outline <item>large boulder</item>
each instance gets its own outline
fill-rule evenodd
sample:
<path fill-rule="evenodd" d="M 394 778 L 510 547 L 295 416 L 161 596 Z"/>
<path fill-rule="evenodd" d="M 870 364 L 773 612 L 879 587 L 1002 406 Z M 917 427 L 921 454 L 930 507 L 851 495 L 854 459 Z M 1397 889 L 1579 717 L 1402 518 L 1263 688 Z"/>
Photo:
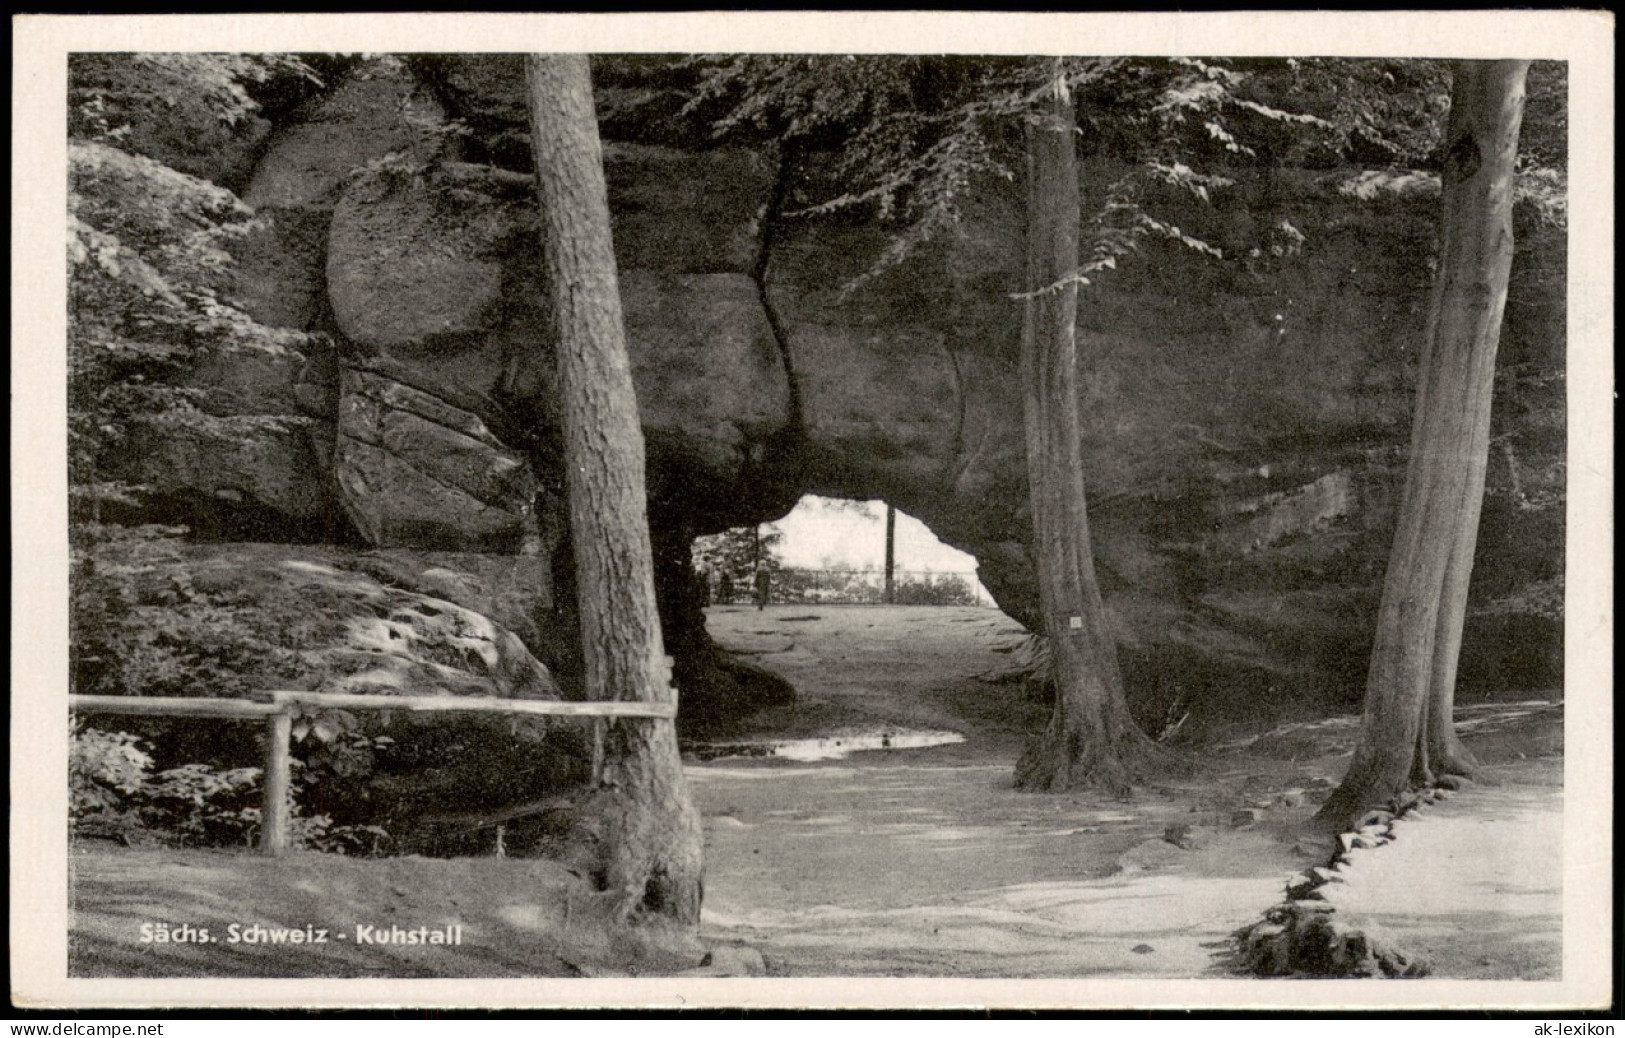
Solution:
<path fill-rule="evenodd" d="M 329 303 L 350 355 L 348 367 L 384 371 L 454 401 L 487 423 L 479 437 L 496 451 L 504 449 L 487 435 L 499 422 L 514 440 L 538 443 L 556 436 L 555 358 L 546 307 L 533 202 L 496 169 L 457 165 L 411 181 L 383 174 L 361 176 L 344 192 L 328 238 Z M 726 241 L 672 241 L 660 248 L 659 224 L 714 233 L 716 222 L 680 223 L 654 204 L 655 172 L 670 180 L 673 155 L 640 149 L 654 159 L 631 180 L 649 197 L 631 207 L 633 232 L 623 237 L 653 265 L 625 267 L 620 280 L 631 358 L 651 457 L 656 458 L 653 495 L 723 502 L 715 511 L 728 512 L 735 487 L 761 468 L 770 444 L 792 424 L 789 378 L 755 279 L 726 267 L 748 267 L 749 251 L 738 247 L 735 261 L 707 262 Z M 430 448 L 418 448 L 406 469 L 379 436 L 347 429 L 373 412 L 355 398 L 358 375 L 346 374 L 341 405 L 339 477 L 352 516 L 366 510 L 398 510 L 423 490 L 422 481 L 409 476 Z M 419 511 L 444 515 L 445 545 L 490 543 L 497 514 L 474 519 L 465 538 L 453 533 L 466 508 L 443 509 L 444 491 L 434 491 Z M 371 543 L 434 544 L 432 534 L 405 541 L 367 517 L 357 524 Z M 747 155 L 707 159 L 706 168 L 734 170 L 753 183 L 758 167 Z M 735 212 L 725 239 L 748 235 L 748 220 Z M 380 495 L 397 500 L 395 504 L 367 503 Z"/>
<path fill-rule="evenodd" d="M 526 460 L 499 442 L 478 416 L 434 394 L 361 368 L 347 368 L 342 375 L 334 469 L 341 499 L 350 518 L 367 542 L 379 546 L 415 546 L 514 553 L 524 547 L 527 533 L 536 536 L 536 481 Z"/>
<path fill-rule="evenodd" d="M 453 598 L 496 601 L 493 575 L 454 569 L 457 555 L 417 559 L 397 553 L 379 558 L 342 549 L 252 543 L 198 544 L 161 536 L 128 536 L 96 545 L 91 577 L 109 605 L 101 616 L 84 618 L 90 637 L 109 651 L 99 651 L 97 675 L 77 690 L 115 694 L 248 696 L 256 690 L 277 688 L 377 694 L 436 694 L 553 699 L 561 693 L 548 671 L 515 632 Z M 207 677 L 174 664 L 191 656 L 209 661 Z M 391 575 L 444 595 L 401 587 Z"/>
<path fill-rule="evenodd" d="M 380 698 L 425 694 L 555 700 L 561 693 L 551 674 L 515 631 L 466 603 L 491 606 L 534 630 L 540 617 L 503 602 L 515 591 L 545 590 L 546 580 L 517 568 L 506 576 L 484 559 L 464 570 L 457 556 L 370 555 L 335 549 L 242 543 L 196 544 L 139 533 L 98 544 L 91 557 L 95 566 L 75 577 L 75 691 L 84 693 L 240 697 L 271 689 L 358 693 Z M 565 791 L 585 774 L 583 733 L 568 719 L 354 709 L 331 717 L 315 712 L 329 738 L 308 734 L 296 741 L 295 753 L 305 764 L 301 808 L 347 824 L 380 824 L 405 841 L 422 814 L 498 809 Z M 250 733 L 229 734 L 229 723 L 178 719 L 101 718 L 97 726 L 134 730 L 151 740 L 159 768 L 198 761 L 223 766 L 258 765 L 262 751 Z"/>
<path fill-rule="evenodd" d="M 359 176 L 344 192 L 333 215 L 328 238 L 327 293 L 339 331 L 351 342 L 369 351 L 479 348 L 478 338 L 500 325 L 504 273 L 500 261 L 501 249 L 523 225 L 500 201 L 478 193 L 460 192 L 391 170 Z"/>
<path fill-rule="evenodd" d="M 176 519 L 223 534 L 273 540 L 320 538 L 334 514 L 330 478 L 334 414 L 321 397 L 300 397 L 307 375 L 320 369 L 323 351 L 310 336 L 257 323 L 225 302 L 233 283 L 230 245 L 253 226 L 252 214 L 231 191 L 148 158 L 99 143 L 75 142 L 69 147 L 72 216 L 94 239 L 95 263 L 77 263 L 76 276 L 91 271 L 109 280 L 145 271 L 145 294 L 109 293 L 79 277 L 75 321 L 81 334 L 88 330 L 134 354 L 167 355 L 173 384 L 172 407 L 145 410 L 130 421 L 122 448 L 100 461 L 108 476 L 142 488 L 135 516 Z M 101 363 L 120 364 L 116 350 Z M 154 377 L 144 372 L 133 380 L 139 384 Z M 116 413 L 118 403 L 98 404 Z"/>
<path fill-rule="evenodd" d="M 578 650 L 572 625 L 574 604 L 557 584 L 550 559 L 537 555 L 500 555 L 488 553 L 381 549 L 346 556 L 346 565 L 390 587 L 449 601 L 482 615 L 517 636 L 557 679 L 560 668 L 570 668 L 569 654 Z"/>
<path fill-rule="evenodd" d="M 192 413 L 149 416 L 132 422 L 128 445 L 112 473 L 142 487 L 151 513 L 190 522 L 215 536 L 257 535 L 263 540 L 300 541 L 316 537 L 333 516 L 320 424 L 302 416 L 218 415 Z"/>
<path fill-rule="evenodd" d="M 359 171 L 392 157 L 399 169 L 426 162 L 440 152 L 445 119 L 438 104 L 395 59 L 373 59 L 352 67 L 330 90 L 310 99 L 287 115 L 283 126 L 272 136 L 243 191 L 243 201 L 257 213 L 257 224 L 232 248 L 238 263 L 236 302 L 262 323 L 305 329 L 313 326 L 323 312 L 327 229 L 345 187 Z"/>

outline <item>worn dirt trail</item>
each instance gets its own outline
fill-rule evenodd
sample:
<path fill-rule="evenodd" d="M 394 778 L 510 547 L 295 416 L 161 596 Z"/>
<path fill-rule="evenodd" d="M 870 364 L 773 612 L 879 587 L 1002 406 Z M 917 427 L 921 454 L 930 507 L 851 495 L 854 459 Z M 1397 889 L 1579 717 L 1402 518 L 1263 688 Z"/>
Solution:
<path fill-rule="evenodd" d="M 1278 897 L 1286 875 L 1303 865 L 1279 826 L 1228 827 L 1249 778 L 1254 799 L 1270 786 L 1291 786 L 1314 769 L 1268 763 L 1256 776 L 1238 759 L 1218 786 L 1206 775 L 1144 791 L 1131 802 L 1100 796 L 1038 796 L 1015 791 L 1010 776 L 1025 735 L 1045 714 L 1013 685 L 992 684 L 977 677 L 1010 665 L 1008 651 L 1025 632 L 996 611 L 981 609 L 838 607 L 782 607 L 765 611 L 716 609 L 710 627 L 720 642 L 791 678 L 802 694 L 796 706 L 758 716 L 728 742 L 942 729 L 965 735 L 965 742 L 926 749 L 864 751 L 839 760 L 725 759 L 690 764 L 689 774 L 706 820 L 708 873 L 704 937 L 755 942 L 783 974 L 1032 977 L 1098 974 L 1189 977 L 1223 970 L 1224 937 Z M 1163 839 L 1176 826 L 1193 826 L 1189 850 Z"/>
<path fill-rule="evenodd" d="M 711 611 L 712 636 L 794 681 L 802 696 L 796 705 L 758 715 L 719 745 L 930 730 L 958 732 L 965 741 L 926 749 L 863 751 L 835 760 L 794 761 L 776 757 L 691 757 L 688 772 L 706 821 L 708 874 L 702 937 L 708 942 L 744 940 L 761 947 L 773 972 L 787 976 L 1180 977 L 1229 975 L 1227 936 L 1281 899 L 1286 876 L 1320 862 L 1295 834 L 1345 767 L 1359 719 L 1346 717 L 1287 725 L 1203 750 L 1201 773 L 1142 790 L 1129 802 L 1091 795 L 1037 796 L 1014 791 L 1009 778 L 1024 736 L 1044 715 L 1014 687 L 977 677 L 1006 666 L 1023 631 L 996 611 L 975 609 L 792 606 Z M 1417 886 L 1406 875 L 1442 847 L 1479 846 L 1484 832 L 1399 849 L 1399 842 L 1369 853 L 1361 900 L 1347 910 L 1378 914 L 1390 930 L 1423 939 L 1447 976 L 1546 976 L 1558 960 L 1552 918 L 1556 866 L 1538 855 L 1514 874 L 1483 858 L 1465 866 L 1509 887 L 1473 891 L 1474 910 L 1495 917 L 1488 929 L 1534 928 L 1522 954 L 1486 956 L 1460 947 L 1463 896 Z M 1464 728 L 1513 762 L 1501 775 L 1517 783 L 1519 758 L 1546 754 L 1546 774 L 1560 774 L 1560 732 L 1548 711 L 1523 705 L 1481 707 Z M 1557 847 L 1528 817 L 1493 832 L 1514 856 L 1527 841 Z M 1519 788 L 1533 818 L 1560 818 L 1560 789 Z M 1462 825 L 1492 825 L 1465 794 L 1458 800 Z M 1238 811 L 1257 810 L 1258 822 L 1236 828 Z M 1529 752 L 1528 719 L 1544 720 Z"/>
<path fill-rule="evenodd" d="M 713 612 L 712 629 L 722 643 L 782 672 L 802 689 L 797 705 L 759 715 L 714 741 L 731 745 L 826 737 L 828 745 L 795 748 L 820 759 L 718 756 L 697 745 L 687 769 L 705 819 L 708 876 L 701 939 L 710 946 L 744 940 L 762 950 L 770 972 L 781 976 L 1182 977 L 1227 974 L 1227 936 L 1281 899 L 1287 875 L 1325 860 L 1322 851 L 1299 844 L 1297 830 L 1345 767 L 1358 717 L 1307 718 L 1260 732 L 1233 732 L 1203 745 L 1200 773 L 1140 790 L 1132 800 L 1016 793 L 1009 778 L 1024 736 L 1045 714 L 1014 686 L 977 678 L 1008 666 L 1022 630 L 993 609 L 786 607 Z M 189 976 L 444 977 L 673 975 L 698 964 L 703 949 L 687 933 L 669 947 L 610 938 L 588 880 L 558 864 L 534 859 L 352 859 L 301 853 L 275 861 L 239 851 L 117 846 L 82 840 L 71 858 L 70 971 L 76 976 Z M 1434 962 L 1436 977 L 1531 979 L 1555 976 L 1560 963 L 1561 704 L 1531 701 L 1468 705 L 1458 726 L 1493 778 L 1397 824 L 1394 842 L 1355 854 L 1332 894 L 1342 912 L 1376 922 Z M 457 948 L 362 944 L 359 925 L 462 928 Z M 334 940 L 321 944 L 230 944 L 230 924 L 330 928 Z M 858 737 L 886 738 L 950 731 L 963 740 L 929 748 L 868 750 L 832 760 Z M 215 943 L 144 943 L 142 924 L 209 929 Z"/>
<path fill-rule="evenodd" d="M 749 940 L 788 975 L 891 975 L 1032 977 L 1122 973 L 1140 976 L 1198 976 L 1213 968 L 1223 937 L 1276 897 L 1293 863 L 1288 850 L 1258 834 L 1221 834 L 1205 847 L 1186 852 L 1159 838 L 1170 819 L 1190 817 L 1173 796 L 1134 806 L 1022 794 L 1008 788 L 1009 764 L 921 764 L 766 768 L 698 767 L 690 771 L 707 817 L 708 886 L 704 922 L 706 939 Z"/>
<path fill-rule="evenodd" d="M 1547 769 L 1545 785 L 1540 770 L 1519 768 L 1518 785 L 1475 786 L 1394 822 L 1394 843 L 1351 856 L 1343 884 L 1332 884 L 1324 893 L 1341 914 L 1382 927 L 1398 946 L 1429 961 L 1436 975 L 1472 979 L 1560 980 L 1562 953 L 1562 795 L 1559 769 Z"/>

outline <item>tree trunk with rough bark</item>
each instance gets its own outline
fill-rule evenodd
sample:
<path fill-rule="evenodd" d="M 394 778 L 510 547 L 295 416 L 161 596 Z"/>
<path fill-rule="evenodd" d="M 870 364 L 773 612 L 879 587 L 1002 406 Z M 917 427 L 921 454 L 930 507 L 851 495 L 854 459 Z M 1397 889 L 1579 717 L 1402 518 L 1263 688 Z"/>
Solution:
<path fill-rule="evenodd" d="M 591 699 L 672 702 L 676 699 L 656 608 L 646 501 L 644 444 L 624 332 L 601 154 L 587 58 L 583 55 L 530 55 L 525 63 L 538 195 L 543 215 L 545 261 L 557 341 L 559 380 L 586 685 Z M 599 882 L 619 899 L 622 918 L 655 916 L 692 926 L 698 923 L 702 891 L 702 831 L 684 779 L 673 724 L 654 719 L 621 719 L 608 723 L 602 779 L 594 807 L 604 820 L 606 859 Z"/>
<path fill-rule="evenodd" d="M 1076 322 L 1080 211 L 1073 103 L 1059 74 L 1039 119 L 1028 131 L 1027 261 L 1021 361 L 1028 474 L 1041 605 L 1056 695 L 1053 714 L 1045 730 L 1030 743 L 1016 766 L 1016 784 L 1023 789 L 1056 791 L 1089 786 L 1124 792 L 1162 753 L 1133 723 L 1126 701 L 1114 641 L 1095 574 L 1085 503 L 1078 398 Z"/>
<path fill-rule="evenodd" d="M 895 545 L 896 511 L 892 505 L 887 504 L 885 519 L 884 565 L 883 602 L 889 605 L 896 603 L 895 560 Z"/>
<path fill-rule="evenodd" d="M 1444 150 L 1442 239 L 1428 329 L 1419 373 L 1407 476 L 1381 602 L 1368 682 L 1361 738 L 1347 776 L 1317 816 L 1321 821 L 1343 826 L 1407 788 L 1432 784 L 1444 776 L 1468 776 L 1475 763 L 1457 738 L 1453 723 L 1454 689 L 1485 480 L 1496 356 L 1513 254 L 1512 210 L 1515 162 L 1529 61 L 1462 61 L 1455 67 Z"/>

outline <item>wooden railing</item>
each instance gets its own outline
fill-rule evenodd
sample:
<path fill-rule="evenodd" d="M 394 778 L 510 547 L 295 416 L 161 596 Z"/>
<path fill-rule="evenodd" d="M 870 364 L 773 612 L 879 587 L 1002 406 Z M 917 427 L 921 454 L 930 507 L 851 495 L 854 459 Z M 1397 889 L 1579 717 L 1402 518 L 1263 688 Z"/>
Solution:
<path fill-rule="evenodd" d="M 261 850 L 268 855 L 279 856 L 287 850 L 290 813 L 291 727 L 296 706 L 336 709 L 360 709 L 419 712 L 470 712 L 585 717 L 593 719 L 592 773 L 595 784 L 602 775 L 604 727 L 610 718 L 644 718 L 669 721 L 676 717 L 675 703 L 608 701 L 573 702 L 442 695 L 405 696 L 299 691 L 270 691 L 255 699 L 69 695 L 70 709 L 78 713 L 264 719 L 268 723 L 261 824 Z"/>

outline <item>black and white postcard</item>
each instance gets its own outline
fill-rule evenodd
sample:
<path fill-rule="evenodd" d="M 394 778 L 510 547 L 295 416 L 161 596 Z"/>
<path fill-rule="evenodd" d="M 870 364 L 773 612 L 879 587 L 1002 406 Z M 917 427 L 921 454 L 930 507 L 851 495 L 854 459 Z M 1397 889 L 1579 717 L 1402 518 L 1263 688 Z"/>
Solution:
<path fill-rule="evenodd" d="M 1172 14 L 831 13 L 26 17 L 14 21 L 11 993 L 32 1007 L 776 1007 L 1582 1009 L 1606 1005 L 1612 968 L 1613 17 L 1596 11 Z"/>

